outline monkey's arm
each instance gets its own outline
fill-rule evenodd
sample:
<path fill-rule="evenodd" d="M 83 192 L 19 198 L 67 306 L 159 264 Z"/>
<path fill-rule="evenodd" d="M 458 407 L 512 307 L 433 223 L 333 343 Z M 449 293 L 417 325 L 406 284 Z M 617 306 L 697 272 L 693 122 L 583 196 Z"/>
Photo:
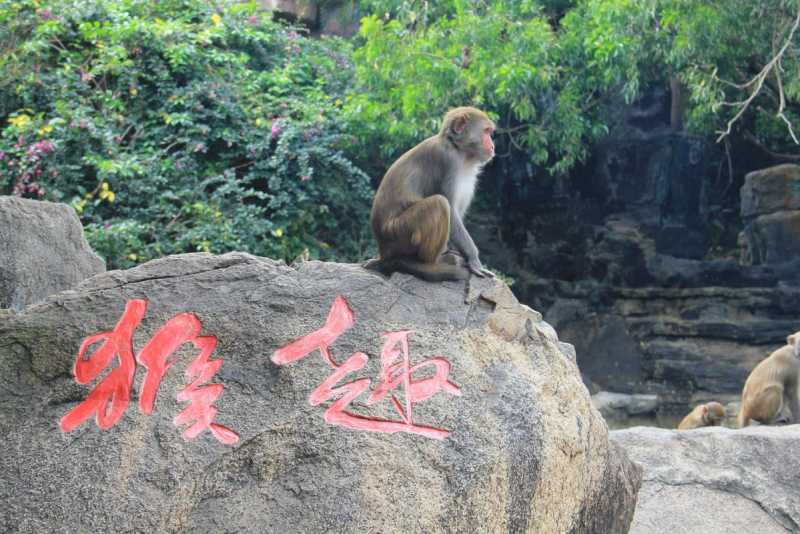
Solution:
<path fill-rule="evenodd" d="M 449 240 L 463 255 L 466 261 L 468 270 L 481 277 L 490 276 L 494 276 L 493 272 L 484 269 L 479 259 L 479 255 L 478 250 L 456 211 L 451 208 L 450 225 L 450 233 Z"/>

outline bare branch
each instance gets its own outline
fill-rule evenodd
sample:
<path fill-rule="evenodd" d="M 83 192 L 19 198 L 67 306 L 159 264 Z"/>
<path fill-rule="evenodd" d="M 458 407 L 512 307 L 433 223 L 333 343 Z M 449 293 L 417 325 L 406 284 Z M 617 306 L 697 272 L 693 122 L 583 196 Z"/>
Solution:
<path fill-rule="evenodd" d="M 760 93 L 766 79 L 774 71 L 776 75 L 778 82 L 780 104 L 777 116 L 781 118 L 787 125 L 791 136 L 796 144 L 800 144 L 792 128 L 791 123 L 785 115 L 785 97 L 780 76 L 781 62 L 783 55 L 792 43 L 794 35 L 800 25 L 800 9 L 799 7 L 795 20 L 783 45 L 777 53 L 761 70 L 753 79 L 741 85 L 725 82 L 739 89 L 743 89 L 753 86 L 752 91 L 748 98 L 743 101 L 734 103 L 722 103 L 726 105 L 739 106 L 739 110 L 732 119 L 728 121 L 726 130 L 720 132 L 717 142 L 721 141 L 730 134 L 733 126 L 749 107 L 752 102 Z"/>

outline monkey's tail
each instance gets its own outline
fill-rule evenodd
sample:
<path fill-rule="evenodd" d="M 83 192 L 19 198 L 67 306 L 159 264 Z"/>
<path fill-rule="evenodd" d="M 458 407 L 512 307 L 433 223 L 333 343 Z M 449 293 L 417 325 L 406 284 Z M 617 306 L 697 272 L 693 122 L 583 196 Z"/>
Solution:
<path fill-rule="evenodd" d="M 465 280 L 469 278 L 469 272 L 466 268 L 456 265 L 439 262 L 431 264 L 422 262 L 408 258 L 393 258 L 388 260 L 382 259 L 376 259 L 370 260 L 363 265 L 364 268 L 377 271 L 385 276 L 389 276 L 394 272 L 402 272 L 413 275 L 424 280 L 434 282 L 450 280 Z"/>

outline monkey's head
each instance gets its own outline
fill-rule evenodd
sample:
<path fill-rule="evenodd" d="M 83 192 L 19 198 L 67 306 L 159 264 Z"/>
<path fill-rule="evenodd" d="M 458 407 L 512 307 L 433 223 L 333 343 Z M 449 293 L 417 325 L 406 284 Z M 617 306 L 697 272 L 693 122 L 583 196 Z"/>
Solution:
<path fill-rule="evenodd" d="M 709 402 L 703 406 L 703 419 L 705 423 L 711 426 L 719 426 L 726 416 L 726 412 L 724 406 L 718 402 Z"/>
<path fill-rule="evenodd" d="M 800 358 L 800 331 L 799 331 L 787 337 L 787 344 L 793 348 L 793 353 L 795 357 Z"/>
<path fill-rule="evenodd" d="M 450 141 L 466 159 L 485 163 L 492 159 L 495 153 L 492 138 L 495 126 L 485 113 L 473 107 L 460 107 L 450 110 L 444 117 L 440 134 L 444 138 Z"/>

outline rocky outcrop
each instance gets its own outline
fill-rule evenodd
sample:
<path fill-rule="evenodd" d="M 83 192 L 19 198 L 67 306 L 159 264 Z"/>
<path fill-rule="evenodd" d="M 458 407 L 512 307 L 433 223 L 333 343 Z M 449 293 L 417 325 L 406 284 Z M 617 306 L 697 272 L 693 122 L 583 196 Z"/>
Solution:
<path fill-rule="evenodd" d="M 616 419 L 625 419 L 634 416 L 643 416 L 647 415 L 654 416 L 659 405 L 658 395 L 636 394 L 625 394 L 605 391 L 601 391 L 592 396 L 592 400 L 594 405 L 605 418 Z"/>
<path fill-rule="evenodd" d="M 740 191 L 741 199 L 741 213 L 743 217 L 747 218 L 774 213 L 779 211 L 800 210 L 800 166 L 792 164 L 784 164 L 748 173 L 745 177 L 745 181 Z"/>
<path fill-rule="evenodd" d="M 634 460 L 643 466 L 644 478 L 630 534 L 661 534 L 667 532 L 678 532 L 688 534 L 728 534 L 732 532 L 750 532 L 762 534 L 782 534 L 800 531 L 800 459 L 796 452 L 796 445 L 800 439 L 800 424 L 784 427 L 760 426 L 737 430 L 716 427 L 686 431 L 676 431 L 641 427 L 611 432 L 612 440 L 622 446 Z"/>
<path fill-rule="evenodd" d="M 600 233 L 601 239 L 613 243 L 614 247 L 597 243 L 587 252 L 585 278 L 578 281 L 553 280 L 523 273 L 516 280 L 514 287 L 520 298 L 545 311 L 545 319 L 557 329 L 561 337 L 575 345 L 579 367 L 586 381 L 595 390 L 658 395 L 660 411 L 682 413 L 698 402 L 709 400 L 726 401 L 739 394 L 749 371 L 770 352 L 784 343 L 787 333 L 797 330 L 800 306 L 800 263 L 778 266 L 742 266 L 732 260 L 703 261 L 658 254 L 655 242 L 631 219 L 616 216 L 606 224 L 607 233 Z"/>
<path fill-rule="evenodd" d="M 130 270 L 107 272 L 20 312 L 0 311 L 0 424 L 5 453 L 0 458 L 0 531 L 33 532 L 441 532 L 626 533 L 635 505 L 641 472 L 613 443 L 580 378 L 572 352 L 534 310 L 518 304 L 506 285 L 491 279 L 431 284 L 400 274 L 386 280 L 355 265 L 309 262 L 296 266 L 236 253 L 220 256 L 189 254 L 156 260 Z"/>
<path fill-rule="evenodd" d="M 746 264 L 780 264 L 800 258 L 800 166 L 792 164 L 786 164 L 748 173 L 741 191 L 741 214 L 745 224 L 740 240 L 743 246 L 742 261 Z"/>
<path fill-rule="evenodd" d="M 538 201 L 515 191 L 527 220 L 510 222 L 488 220 L 467 222 L 487 264 L 515 278 L 514 289 L 520 300 L 544 312 L 545 320 L 556 328 L 561 338 L 574 344 L 583 378 L 592 391 L 657 395 L 659 415 L 684 415 L 692 405 L 709 400 L 729 402 L 739 395 L 749 371 L 800 326 L 800 242 L 795 241 L 795 223 L 800 224 L 800 167 L 788 165 L 750 174 L 741 192 L 742 212 L 719 204 L 722 192 L 713 188 L 722 184 L 704 177 L 703 147 L 693 137 L 660 131 L 607 140 L 602 144 L 581 181 L 578 174 L 523 189 L 537 193 Z M 743 222 L 748 223 L 745 232 L 756 260 L 743 265 L 734 246 Z M 521 230 L 527 230 L 517 251 L 502 250 L 495 235 L 517 235 Z M 512 176 L 515 170 L 506 159 L 501 163 Z M 723 190 L 735 191 L 733 182 Z"/>
<path fill-rule="evenodd" d="M 74 210 L 65 204 L 37 201 L 8 196 L 0 196 L 0 308 L 22 309 L 26 305 L 36 302 L 53 293 L 72 288 L 85 279 L 105 270 L 105 263 L 90 247 L 84 236 L 81 224 Z"/>

